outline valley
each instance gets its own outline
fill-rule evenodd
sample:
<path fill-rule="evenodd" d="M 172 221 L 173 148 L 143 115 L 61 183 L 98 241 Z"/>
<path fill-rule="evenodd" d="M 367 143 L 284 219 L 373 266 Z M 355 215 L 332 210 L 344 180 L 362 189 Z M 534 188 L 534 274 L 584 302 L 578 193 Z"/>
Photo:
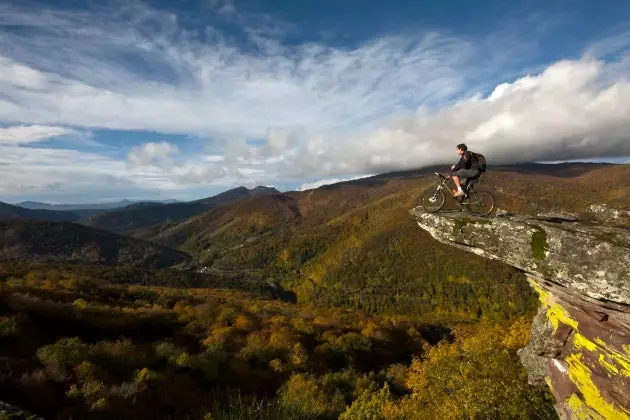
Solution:
<path fill-rule="evenodd" d="M 544 419 L 557 418 L 550 393 L 529 387 L 515 350 L 525 346 L 537 307 L 537 296 L 518 269 L 435 241 L 409 215 L 425 188 L 436 182 L 432 167 L 421 171 L 393 173 L 301 191 L 280 192 L 269 188 L 237 188 L 207 199 L 173 203 L 138 203 L 83 218 L 64 220 L 62 215 L 15 213 L 0 214 L 0 337 L 9 344 L 0 350 L 0 390 L 5 401 L 47 418 L 278 418 L 361 418 L 378 406 L 379 418 L 439 418 L 451 409 L 463 417 L 513 415 Z M 498 209 L 532 215 L 563 211 L 587 220 L 589 205 L 603 203 L 630 210 L 630 165 L 578 164 L 527 164 L 492 168 L 479 184 L 494 192 Z M 445 211 L 459 211 L 451 199 Z"/>

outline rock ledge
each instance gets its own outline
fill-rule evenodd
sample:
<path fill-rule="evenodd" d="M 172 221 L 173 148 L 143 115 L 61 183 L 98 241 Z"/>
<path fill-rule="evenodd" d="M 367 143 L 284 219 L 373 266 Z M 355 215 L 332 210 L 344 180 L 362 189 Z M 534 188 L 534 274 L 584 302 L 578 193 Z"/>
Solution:
<path fill-rule="evenodd" d="M 574 215 L 556 214 L 545 214 L 530 216 L 501 212 L 497 217 L 475 217 L 461 212 L 441 213 L 427 213 L 420 207 L 409 211 L 420 227 L 428 232 L 438 241 L 492 259 L 501 261 L 520 269 L 527 275 L 529 283 L 537 292 L 542 303 L 533 323 L 529 346 L 519 351 L 519 356 L 528 372 L 530 383 L 540 386 L 549 386 L 556 397 L 556 407 L 560 418 L 630 419 L 630 230 L 620 222 L 624 213 L 605 207 L 607 217 L 599 217 L 600 224 L 581 222 Z M 597 207 L 600 216 L 604 211 Z"/>

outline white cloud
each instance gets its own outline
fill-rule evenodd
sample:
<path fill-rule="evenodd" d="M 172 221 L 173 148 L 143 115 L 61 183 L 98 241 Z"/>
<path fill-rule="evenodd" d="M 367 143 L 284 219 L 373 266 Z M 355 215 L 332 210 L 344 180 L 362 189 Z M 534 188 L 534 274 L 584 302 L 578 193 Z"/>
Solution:
<path fill-rule="evenodd" d="M 217 179 L 223 178 L 230 173 L 223 167 L 212 165 L 207 165 L 195 163 L 188 163 L 186 164 L 172 167 L 167 171 L 177 183 L 186 185 L 195 184 L 215 185 L 221 182 L 217 183 Z"/>
<path fill-rule="evenodd" d="M 523 161 L 565 160 L 630 154 L 630 76 L 630 56 L 622 54 L 628 48 L 628 32 L 613 34 L 591 47 L 583 58 L 554 62 L 525 74 L 503 70 L 527 66 L 533 43 L 523 45 L 503 33 L 482 39 L 464 39 L 433 33 L 377 38 L 351 49 L 311 43 L 294 46 L 283 45 L 276 36 L 289 28 L 260 15 L 255 25 L 230 2 L 213 0 L 211 6 L 224 17 L 243 25 L 250 45 L 238 46 L 212 26 L 201 31 L 211 42 L 202 42 L 198 33 L 183 30 L 176 16 L 134 5 L 95 14 L 47 10 L 38 14 L 11 4 L 0 8 L 0 44 L 9 46 L 0 57 L 0 121 L 16 121 L 44 129 L 28 135 L 5 134 L 13 144 L 42 140 L 64 126 L 152 131 L 190 135 L 213 139 L 206 150 L 187 155 L 170 143 L 147 143 L 129 151 L 126 162 L 104 157 L 93 158 L 89 168 L 72 161 L 84 155 L 69 153 L 53 159 L 60 166 L 50 177 L 58 182 L 83 182 L 67 173 L 74 168 L 92 174 L 82 179 L 94 181 L 104 173 L 143 187 L 170 190 L 198 185 L 228 185 L 235 182 L 294 182 L 321 177 L 329 181 L 302 184 L 303 189 L 347 179 L 349 175 L 375 173 L 455 161 L 454 145 L 464 141 L 487 156 L 489 164 Z M 0 191 L 15 182 L 38 186 L 45 185 L 46 178 L 8 179 L 1 181 Z M 55 168 L 41 160 L 30 167 L 35 177 L 43 176 L 42 167 Z M 26 28 L 18 33 L 7 28 L 20 24 Z M 8 162 L 12 171 L 25 169 Z M 141 70 L 134 62 L 146 63 Z"/>
<path fill-rule="evenodd" d="M 202 156 L 202 161 L 207 162 L 221 162 L 225 160 L 225 156 L 219 155 L 206 155 Z"/>
<path fill-rule="evenodd" d="M 98 155 L 82 153 L 72 150 L 66 150 L 28 147 L 4 146 L 0 145 L 0 194 L 8 196 L 15 196 L 27 193 L 42 193 L 54 186 L 58 189 L 79 190 L 87 190 L 94 189 L 97 184 L 99 192 L 107 187 L 114 179 L 121 180 L 128 179 L 123 162 L 114 161 Z"/>
<path fill-rule="evenodd" d="M 127 194 L 131 191 L 163 191 L 175 195 L 183 189 L 194 187 L 197 184 L 213 185 L 213 176 L 224 175 L 213 166 L 190 163 L 162 168 L 154 166 L 131 166 L 125 161 L 94 153 L 80 152 L 76 150 L 27 147 L 0 145 L 0 194 L 4 197 L 18 197 L 24 195 L 43 195 L 53 188 L 60 194 L 82 196 L 91 201 L 102 197 L 106 194 L 114 197 L 123 189 Z M 233 177 L 226 177 L 215 185 L 230 185 L 238 180 Z"/>
<path fill-rule="evenodd" d="M 73 134 L 75 131 L 62 127 L 36 125 L 25 125 L 21 126 L 13 126 L 5 128 L 0 128 L 0 144 L 17 145 L 22 144 L 39 142 L 50 138 L 68 134 Z"/>
<path fill-rule="evenodd" d="M 630 44 L 630 27 L 626 26 L 627 27 L 615 28 L 611 28 L 609 35 L 600 40 L 591 44 L 587 49 L 588 54 L 596 56 L 607 56 L 626 52 Z"/>
<path fill-rule="evenodd" d="M 161 166 L 170 163 L 170 157 L 174 154 L 178 153 L 179 151 L 178 147 L 167 142 L 164 141 L 159 143 L 146 143 L 140 146 L 136 146 L 132 148 L 128 155 L 128 159 L 131 164 L 145 166 L 154 165 Z"/>
<path fill-rule="evenodd" d="M 131 167 L 141 171 L 152 171 L 160 176 L 170 180 L 181 187 L 187 187 L 193 184 L 211 184 L 216 183 L 216 178 L 222 178 L 228 175 L 228 170 L 215 164 L 224 161 L 224 156 L 214 155 L 204 155 L 199 158 L 188 159 L 184 158 L 176 159 L 172 158 L 180 153 L 179 147 L 164 141 L 159 143 L 146 143 L 140 146 L 136 146 L 132 148 L 128 155 L 128 161 Z"/>
<path fill-rule="evenodd" d="M 16 21 L 37 31 L 0 31 L 0 43 L 13 47 L 0 60 L 0 88 L 12 99 L 0 101 L 0 119 L 98 128 L 151 130 L 168 133 L 184 133 L 210 136 L 261 138 L 285 127 L 299 127 L 309 131 L 349 128 L 374 122 L 410 105 L 421 103 L 437 104 L 465 88 L 465 81 L 485 71 L 483 66 L 472 67 L 466 63 L 475 55 L 491 59 L 490 54 L 466 41 L 432 33 L 409 38 L 393 37 L 374 40 L 353 49 L 341 49 L 312 44 L 289 47 L 256 31 L 250 32 L 250 41 L 259 51 L 250 54 L 221 36 L 212 44 L 205 44 L 178 29 L 176 16 L 143 8 L 133 9 L 132 19 L 122 17 L 128 10 L 97 16 L 56 11 L 35 17 L 29 11 L 10 5 L 0 15 L 6 28 Z M 149 65 L 145 74 L 120 59 L 121 55 L 145 61 Z M 148 31 L 149 23 L 153 23 L 162 31 Z"/>
<path fill-rule="evenodd" d="M 369 175 L 363 175 L 345 178 L 338 178 L 319 180 L 314 182 L 306 183 L 302 184 L 298 189 L 300 191 L 304 191 L 318 188 L 322 186 L 333 184 L 365 178 L 375 175 L 371 174 Z"/>
<path fill-rule="evenodd" d="M 630 84 L 621 77 L 613 82 L 602 83 L 601 77 L 607 74 L 607 63 L 590 58 L 554 63 L 539 74 L 525 77 L 511 83 L 499 85 L 487 98 L 474 97 L 434 112 L 407 116 L 393 119 L 370 131 L 341 138 L 316 138 L 311 141 L 309 153 L 298 154 L 291 166 L 301 168 L 303 174 L 314 173 L 322 169 L 329 174 L 366 173 L 409 168 L 455 160 L 454 148 L 457 143 L 465 142 L 472 148 L 485 154 L 491 164 L 543 160 L 630 155 L 630 104 L 626 99 L 630 93 Z"/>

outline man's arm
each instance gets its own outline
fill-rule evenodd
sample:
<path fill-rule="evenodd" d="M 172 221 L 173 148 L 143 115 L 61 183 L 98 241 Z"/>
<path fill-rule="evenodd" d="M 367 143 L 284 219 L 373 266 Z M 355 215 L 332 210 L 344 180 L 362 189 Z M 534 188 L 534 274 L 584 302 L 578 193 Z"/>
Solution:
<path fill-rule="evenodd" d="M 451 172 L 452 173 L 460 169 L 465 168 L 470 158 L 470 152 L 466 151 L 461 157 L 459 161 L 452 167 Z"/>

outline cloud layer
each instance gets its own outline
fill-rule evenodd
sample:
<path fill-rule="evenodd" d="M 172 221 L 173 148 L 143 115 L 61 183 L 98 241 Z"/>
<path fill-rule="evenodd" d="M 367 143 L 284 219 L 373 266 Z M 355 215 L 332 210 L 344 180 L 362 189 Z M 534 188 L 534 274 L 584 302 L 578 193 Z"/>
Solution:
<path fill-rule="evenodd" d="M 13 126 L 5 128 L 0 128 L 0 144 L 17 145 L 38 142 L 54 137 L 65 135 L 74 133 L 73 131 L 63 127 L 35 125 L 24 125 L 22 126 Z"/>
<path fill-rule="evenodd" d="M 250 20 L 229 3 L 214 2 L 219 17 L 240 25 L 247 41 L 238 43 L 210 23 L 194 30 L 183 25 L 177 16 L 138 5 L 78 12 L 24 8 L 7 4 L 0 7 L 0 45 L 6 46 L 0 53 L 0 120 L 7 127 L 0 129 L 0 193 L 8 194 L 25 189 L 44 189 L 50 185 L 88 190 L 97 184 L 121 182 L 141 188 L 174 190 L 196 186 L 294 182 L 318 177 L 340 179 L 391 170 L 455 161 L 454 145 L 463 141 L 486 155 L 490 163 L 502 163 L 630 155 L 630 84 L 629 31 L 593 43 L 584 57 L 538 66 L 526 76 L 518 70 L 531 65 L 532 42 L 523 43 L 502 33 L 469 39 L 433 32 L 392 36 L 370 40 L 358 47 L 345 49 L 312 43 L 289 46 L 280 41 L 287 27 L 268 17 Z M 208 142 L 204 149 L 188 155 L 175 144 L 150 140 L 123 153 L 127 160 L 74 150 L 16 147 L 79 131 L 106 128 L 195 136 Z M 17 172 L 29 169 L 30 176 L 17 177 Z"/>
<path fill-rule="evenodd" d="M 40 16 L 30 18 L 26 12 L 15 11 L 3 19 L 6 27 L 19 22 L 29 30 L 17 33 L 6 31 L 0 37 L 2 44 L 13 46 L 13 53 L 0 59 L 0 89 L 10 94 L 0 102 L 0 116 L 3 120 L 55 124 L 66 124 L 96 128 L 151 130 L 166 133 L 181 133 L 224 138 L 243 137 L 247 138 L 264 137 L 271 127 L 298 127 L 310 131 L 351 129 L 379 120 L 416 104 L 439 104 L 463 90 L 467 79 L 480 76 L 467 62 L 480 51 L 465 41 L 432 33 L 410 38 L 394 37 L 370 41 L 355 50 L 344 50 L 309 44 L 288 48 L 272 38 L 250 35 L 250 46 L 255 46 L 256 52 L 247 51 L 218 35 L 210 45 L 194 37 L 186 37 L 172 26 L 178 25 L 176 16 L 143 9 L 141 21 L 133 24 L 110 17 L 94 17 L 53 13 L 43 23 Z M 168 30 L 146 34 L 136 26 L 156 22 Z M 66 46 L 52 58 L 49 51 Z M 459 70 L 464 64 L 468 68 L 465 73 Z M 96 20 L 102 27 L 93 27 Z"/>

